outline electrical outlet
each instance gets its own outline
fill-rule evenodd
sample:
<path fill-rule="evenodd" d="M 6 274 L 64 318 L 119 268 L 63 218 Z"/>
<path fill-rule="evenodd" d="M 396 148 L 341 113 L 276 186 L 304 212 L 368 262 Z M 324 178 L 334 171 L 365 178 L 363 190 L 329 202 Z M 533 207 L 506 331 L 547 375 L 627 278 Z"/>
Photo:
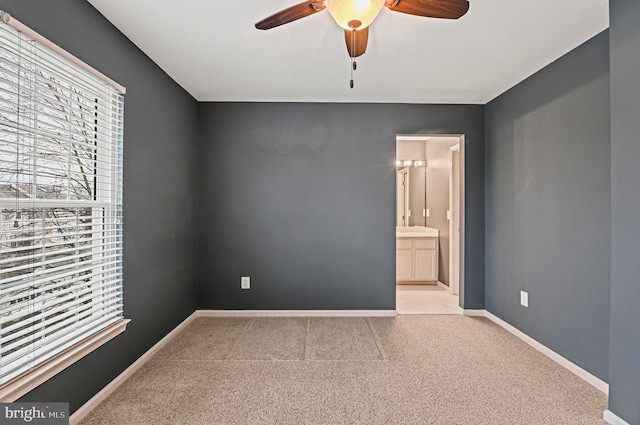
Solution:
<path fill-rule="evenodd" d="M 241 277 L 241 289 L 250 289 L 250 277 Z"/>
<path fill-rule="evenodd" d="M 522 291 L 520 293 L 520 302 L 522 306 L 527 307 L 528 307 L 528 292 Z"/>

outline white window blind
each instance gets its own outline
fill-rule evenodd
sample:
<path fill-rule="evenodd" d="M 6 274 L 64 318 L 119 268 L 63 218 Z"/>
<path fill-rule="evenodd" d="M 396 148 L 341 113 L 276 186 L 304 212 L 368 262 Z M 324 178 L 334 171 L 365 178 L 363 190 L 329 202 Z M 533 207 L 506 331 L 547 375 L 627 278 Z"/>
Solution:
<path fill-rule="evenodd" d="M 122 269 L 122 164 L 123 96 L 112 87 L 51 49 L 2 22 L 0 27 L 0 382 L 1 386 L 123 318 Z"/>

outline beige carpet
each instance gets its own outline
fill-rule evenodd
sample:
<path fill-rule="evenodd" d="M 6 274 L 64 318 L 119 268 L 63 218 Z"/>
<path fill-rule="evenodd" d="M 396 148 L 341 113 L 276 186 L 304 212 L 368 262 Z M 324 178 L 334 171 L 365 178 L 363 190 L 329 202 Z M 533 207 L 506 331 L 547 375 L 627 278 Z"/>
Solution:
<path fill-rule="evenodd" d="M 260 425 L 343 424 L 417 424 L 485 424 L 489 425 L 546 424 L 552 425 L 603 424 L 602 413 L 607 407 L 606 396 L 488 320 L 461 316 L 415 316 L 390 318 L 199 318 L 192 323 L 83 421 L 82 425 L 99 424 L 252 424 Z"/>

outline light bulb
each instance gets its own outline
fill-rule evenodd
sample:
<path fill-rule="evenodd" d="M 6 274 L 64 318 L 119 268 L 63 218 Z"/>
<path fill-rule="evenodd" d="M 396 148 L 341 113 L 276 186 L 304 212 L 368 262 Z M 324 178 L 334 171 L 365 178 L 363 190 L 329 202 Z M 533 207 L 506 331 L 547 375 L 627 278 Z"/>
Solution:
<path fill-rule="evenodd" d="M 370 25 L 376 17 L 384 5 L 385 0 L 326 0 L 326 7 L 333 18 L 341 27 L 347 30 L 360 29 L 364 28 Z"/>
<path fill-rule="evenodd" d="M 405 161 L 404 162 L 404 166 L 410 166 L 412 165 L 412 161 L 411 160 L 407 160 Z"/>

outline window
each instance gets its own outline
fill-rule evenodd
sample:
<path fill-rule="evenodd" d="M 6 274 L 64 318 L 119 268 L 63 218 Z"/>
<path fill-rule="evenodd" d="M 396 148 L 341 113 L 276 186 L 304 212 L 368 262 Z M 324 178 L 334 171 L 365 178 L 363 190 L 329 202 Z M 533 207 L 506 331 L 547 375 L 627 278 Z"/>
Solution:
<path fill-rule="evenodd" d="M 122 266 L 122 152 L 123 96 L 114 88 L 44 44 L 4 23 L 0 25 L 0 382 L 0 388 L 20 380 L 43 364 L 65 355 L 93 336 L 123 321 Z"/>

